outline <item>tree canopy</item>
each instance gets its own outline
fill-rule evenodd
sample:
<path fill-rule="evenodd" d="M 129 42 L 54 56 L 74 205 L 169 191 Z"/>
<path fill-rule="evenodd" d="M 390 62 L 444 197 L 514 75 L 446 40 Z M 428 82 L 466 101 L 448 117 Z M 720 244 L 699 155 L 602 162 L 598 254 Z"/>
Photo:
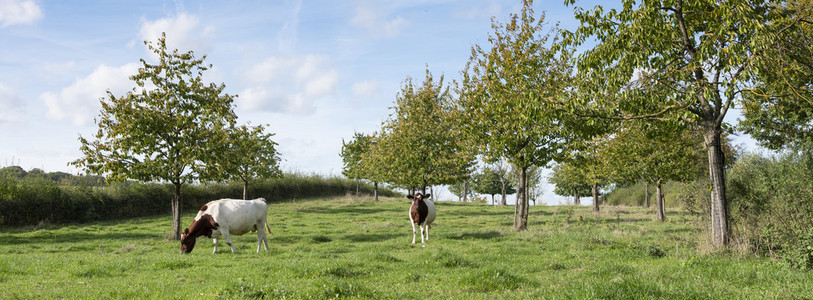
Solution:
<path fill-rule="evenodd" d="M 620 119 L 649 118 L 679 118 L 701 127 L 709 163 L 709 174 L 712 191 L 711 204 L 712 242 L 717 247 L 727 246 L 729 236 L 727 203 L 725 189 L 725 159 L 722 148 L 725 118 L 729 110 L 764 74 L 759 73 L 758 62 L 771 54 L 763 50 L 764 40 L 789 29 L 772 26 L 778 19 L 775 0 L 740 0 L 720 2 L 705 0 L 647 1 L 640 2 L 624 0 L 622 8 L 605 10 L 601 5 L 588 10 L 578 7 L 573 12 L 582 25 L 574 32 L 565 34 L 567 40 L 578 46 L 588 41 L 597 41 L 596 45 L 582 54 L 578 60 L 578 92 L 581 103 L 575 106 L 587 109 L 581 114 Z M 566 4 L 573 5 L 576 0 L 565 0 Z"/>
<path fill-rule="evenodd" d="M 784 1 L 776 9 L 777 18 L 769 26 L 775 29 L 757 43 L 764 55 L 758 56 L 754 63 L 755 73 L 759 74 L 753 87 L 743 95 L 743 119 L 740 124 L 741 129 L 759 141 L 764 146 L 771 149 L 780 149 L 787 146 L 813 145 L 813 46 L 813 1 L 807 0 Z"/>
<path fill-rule="evenodd" d="M 481 194 L 491 195 L 493 203 L 495 194 L 502 194 L 504 188 L 506 194 L 513 194 L 517 192 L 513 185 L 509 182 L 504 182 L 504 179 L 501 179 L 499 171 L 491 167 L 484 167 L 479 172 L 474 174 L 472 188 L 474 192 Z M 505 183 L 505 188 L 502 184 Z"/>
<path fill-rule="evenodd" d="M 518 192 L 518 208 L 514 226 L 518 230 L 526 230 L 528 211 L 527 178 L 525 173 L 529 167 L 543 165 L 555 159 L 568 149 L 566 145 L 573 134 L 579 133 L 580 125 L 558 108 L 567 96 L 566 92 L 571 80 L 572 66 L 570 52 L 557 51 L 558 38 L 544 31 L 544 14 L 536 17 L 530 1 L 523 1 L 522 13 L 511 15 L 508 22 L 502 23 L 492 20 L 493 33 L 489 35 L 489 47 L 475 45 L 471 51 L 471 57 L 463 72 L 458 105 L 458 118 L 469 141 L 489 163 L 504 158 L 520 169 Z"/>
<path fill-rule="evenodd" d="M 175 239 L 180 239 L 180 220 L 182 204 L 181 185 L 198 180 L 221 156 L 217 139 L 225 135 L 225 131 L 234 126 L 236 118 L 233 108 L 233 96 L 223 92 L 226 84 L 203 83 L 202 74 L 212 66 L 204 64 L 204 58 L 196 58 L 193 52 L 181 52 L 167 49 L 165 34 L 156 43 L 144 42 L 159 59 L 154 65 L 141 58 L 142 67 L 130 78 L 137 86 L 120 97 L 108 91 L 106 99 L 101 99 L 102 108 L 96 122 L 99 128 L 92 141 L 79 136 L 83 157 L 71 163 L 93 174 L 102 174 L 113 180 L 167 181 L 175 185 L 175 193 L 171 203 L 173 220 L 172 233 Z"/>
<path fill-rule="evenodd" d="M 349 178 L 357 180 L 366 178 L 365 173 L 363 155 L 371 151 L 373 137 L 362 133 L 355 132 L 352 140 L 348 142 L 342 141 L 342 148 L 340 154 L 343 161 L 343 165 L 342 174 Z"/>
<path fill-rule="evenodd" d="M 243 183 L 243 199 L 248 199 L 248 188 L 249 182 L 260 178 L 270 178 L 282 176 L 282 172 L 279 167 L 280 157 L 276 149 L 277 143 L 272 140 L 274 134 L 265 132 L 266 127 L 261 125 L 253 126 L 249 124 L 235 127 L 227 130 L 220 140 L 214 140 L 219 146 L 217 159 L 213 161 L 211 168 L 207 168 L 208 177 L 215 180 L 225 179 L 238 180 Z"/>
<path fill-rule="evenodd" d="M 383 181 L 405 186 L 423 188 L 432 185 L 452 184 L 463 180 L 470 174 L 474 161 L 474 155 L 463 146 L 461 132 L 458 126 L 450 121 L 451 97 L 448 86 L 444 85 L 443 75 L 437 82 L 427 69 L 425 79 L 421 85 L 416 85 L 410 77 L 406 79 L 396 99 L 394 112 L 384 124 L 380 135 L 376 140 L 375 150 L 371 152 L 379 163 L 375 164 L 381 168 Z"/>

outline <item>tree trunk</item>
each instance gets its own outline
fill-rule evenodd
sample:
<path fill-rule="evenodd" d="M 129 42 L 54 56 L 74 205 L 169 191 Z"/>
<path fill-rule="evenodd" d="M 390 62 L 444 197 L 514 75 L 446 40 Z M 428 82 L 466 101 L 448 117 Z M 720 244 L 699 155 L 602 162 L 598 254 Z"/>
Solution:
<path fill-rule="evenodd" d="M 464 187 L 463 191 L 462 200 L 464 202 L 468 202 L 467 193 L 468 195 L 468 180 L 464 181 Z"/>
<path fill-rule="evenodd" d="M 374 182 L 374 193 L 375 201 L 376 201 L 380 200 L 378 198 L 378 182 Z"/>
<path fill-rule="evenodd" d="M 657 215 L 658 221 L 664 222 L 665 220 L 665 206 L 663 194 L 662 189 L 662 179 L 658 179 L 656 182 L 656 191 L 657 211 Z"/>
<path fill-rule="evenodd" d="M 243 186 L 243 200 L 248 200 L 247 187 L 248 189 L 248 180 L 243 180 L 244 185 Z"/>
<path fill-rule="evenodd" d="M 721 139 L 722 128 L 716 123 L 713 125 L 704 125 L 704 138 L 707 148 L 709 163 L 709 176 L 712 189 L 711 198 L 712 244 L 717 248 L 722 248 L 728 245 L 729 230 L 727 225 L 728 209 L 726 194 L 725 177 L 725 172 L 724 168 L 725 160 L 722 150 Z"/>
<path fill-rule="evenodd" d="M 580 206 L 580 199 L 578 191 L 578 188 L 574 188 L 574 205 L 578 206 L 579 204 Z"/>
<path fill-rule="evenodd" d="M 506 185 L 505 180 L 501 178 L 501 183 L 502 187 L 501 192 L 501 205 L 505 206 L 506 204 L 507 206 L 506 193 Z"/>
<path fill-rule="evenodd" d="M 645 192 L 644 207 L 649 208 L 650 206 L 650 197 L 649 186 L 649 182 L 647 181 L 645 181 Z"/>
<path fill-rule="evenodd" d="M 359 196 L 360 184 L 360 180 L 358 179 L 356 179 L 356 191 L 355 195 L 358 196 Z"/>
<path fill-rule="evenodd" d="M 517 193 L 517 206 L 518 208 L 514 210 L 519 212 L 517 218 L 516 216 L 515 229 L 518 231 L 523 231 L 527 229 L 528 209 L 527 178 L 527 167 L 522 167 L 520 170 L 520 178 L 519 187 Z"/>
<path fill-rule="evenodd" d="M 181 212 L 182 206 L 181 189 L 181 185 L 180 181 L 175 181 L 177 182 L 173 182 L 174 187 L 174 191 L 173 198 L 171 203 L 172 217 L 172 230 L 171 234 L 175 240 L 180 240 L 181 234 Z"/>
<path fill-rule="evenodd" d="M 519 222 L 518 215 L 519 217 L 519 195 L 518 193 L 515 202 L 514 223 L 515 228 L 516 226 Z"/>
<path fill-rule="evenodd" d="M 592 186 L 593 206 L 593 212 L 599 212 L 599 201 L 597 184 L 593 184 Z"/>
<path fill-rule="evenodd" d="M 492 196 L 492 205 L 495 205 L 495 194 L 490 195 Z"/>

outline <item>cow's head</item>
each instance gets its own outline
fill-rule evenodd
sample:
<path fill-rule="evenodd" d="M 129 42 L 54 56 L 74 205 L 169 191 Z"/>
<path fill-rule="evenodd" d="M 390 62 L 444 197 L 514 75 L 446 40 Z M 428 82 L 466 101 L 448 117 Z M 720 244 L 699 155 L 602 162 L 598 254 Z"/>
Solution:
<path fill-rule="evenodd" d="M 409 199 L 413 200 L 413 202 L 429 198 L 431 197 L 431 194 L 428 194 L 424 195 L 419 192 L 417 193 L 414 194 L 416 195 L 407 195 L 406 197 Z"/>
<path fill-rule="evenodd" d="M 196 243 L 196 239 L 200 236 L 212 237 L 213 230 L 218 229 L 218 225 L 211 216 L 207 214 L 200 217 L 200 219 L 196 220 L 187 228 L 183 232 L 181 236 L 181 253 L 184 254 L 190 253 L 194 248 Z"/>

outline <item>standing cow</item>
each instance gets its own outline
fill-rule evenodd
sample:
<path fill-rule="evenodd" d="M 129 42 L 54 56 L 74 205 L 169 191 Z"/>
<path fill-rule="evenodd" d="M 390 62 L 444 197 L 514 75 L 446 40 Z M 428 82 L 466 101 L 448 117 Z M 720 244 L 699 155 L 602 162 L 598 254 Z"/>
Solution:
<path fill-rule="evenodd" d="M 420 193 L 416 193 L 415 195 L 407 195 L 407 198 L 412 200 L 412 204 L 409 213 L 413 231 L 413 239 L 412 244 L 416 244 L 416 226 L 420 227 L 421 233 L 421 243 L 425 245 L 425 241 L 429 239 L 429 231 L 431 223 L 433 222 L 436 216 L 436 212 L 434 204 L 432 200 L 430 200 L 431 194 L 424 195 Z M 424 238 L 424 231 L 425 233 L 425 239 Z"/>
<path fill-rule="evenodd" d="M 257 231 L 258 239 L 258 254 L 262 245 L 268 250 L 268 242 L 263 227 L 272 233 L 267 223 L 267 213 L 268 207 L 264 197 L 252 200 L 221 199 L 209 202 L 201 208 L 191 225 L 185 229 L 181 237 L 181 252 L 185 254 L 192 251 L 199 236 L 205 236 L 213 239 L 214 247 L 213 253 L 217 252 L 217 243 L 220 236 L 225 237 L 226 243 L 230 246 L 233 253 L 236 251 L 232 243 L 231 235 L 242 235 L 250 231 Z"/>

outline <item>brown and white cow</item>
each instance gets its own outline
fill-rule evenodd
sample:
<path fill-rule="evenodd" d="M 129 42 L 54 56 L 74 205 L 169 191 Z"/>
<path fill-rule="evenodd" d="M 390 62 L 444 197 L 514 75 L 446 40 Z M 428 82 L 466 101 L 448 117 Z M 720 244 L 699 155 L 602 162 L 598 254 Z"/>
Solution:
<path fill-rule="evenodd" d="M 234 254 L 236 251 L 232 243 L 231 235 L 242 235 L 250 231 L 257 231 L 258 239 L 257 253 L 259 253 L 261 246 L 265 245 L 265 250 L 268 251 L 268 243 L 263 226 L 271 233 L 270 229 L 267 223 L 267 213 L 268 207 L 264 197 L 252 200 L 221 199 L 209 202 L 201 208 L 191 225 L 185 229 L 181 237 L 181 252 L 185 254 L 193 251 L 198 236 L 205 236 L 213 239 L 214 247 L 213 254 L 217 251 L 218 237 L 223 236 Z"/>
<path fill-rule="evenodd" d="M 429 229 L 436 216 L 436 212 L 434 204 L 432 200 L 430 200 L 431 194 L 422 195 L 421 193 L 417 193 L 414 195 L 407 195 L 407 197 L 413 201 L 409 212 L 413 230 L 413 239 L 412 244 L 416 244 L 416 226 L 420 227 L 421 233 L 421 243 L 425 245 L 425 241 L 429 239 Z M 424 231 L 425 233 L 425 239 L 424 238 Z"/>

